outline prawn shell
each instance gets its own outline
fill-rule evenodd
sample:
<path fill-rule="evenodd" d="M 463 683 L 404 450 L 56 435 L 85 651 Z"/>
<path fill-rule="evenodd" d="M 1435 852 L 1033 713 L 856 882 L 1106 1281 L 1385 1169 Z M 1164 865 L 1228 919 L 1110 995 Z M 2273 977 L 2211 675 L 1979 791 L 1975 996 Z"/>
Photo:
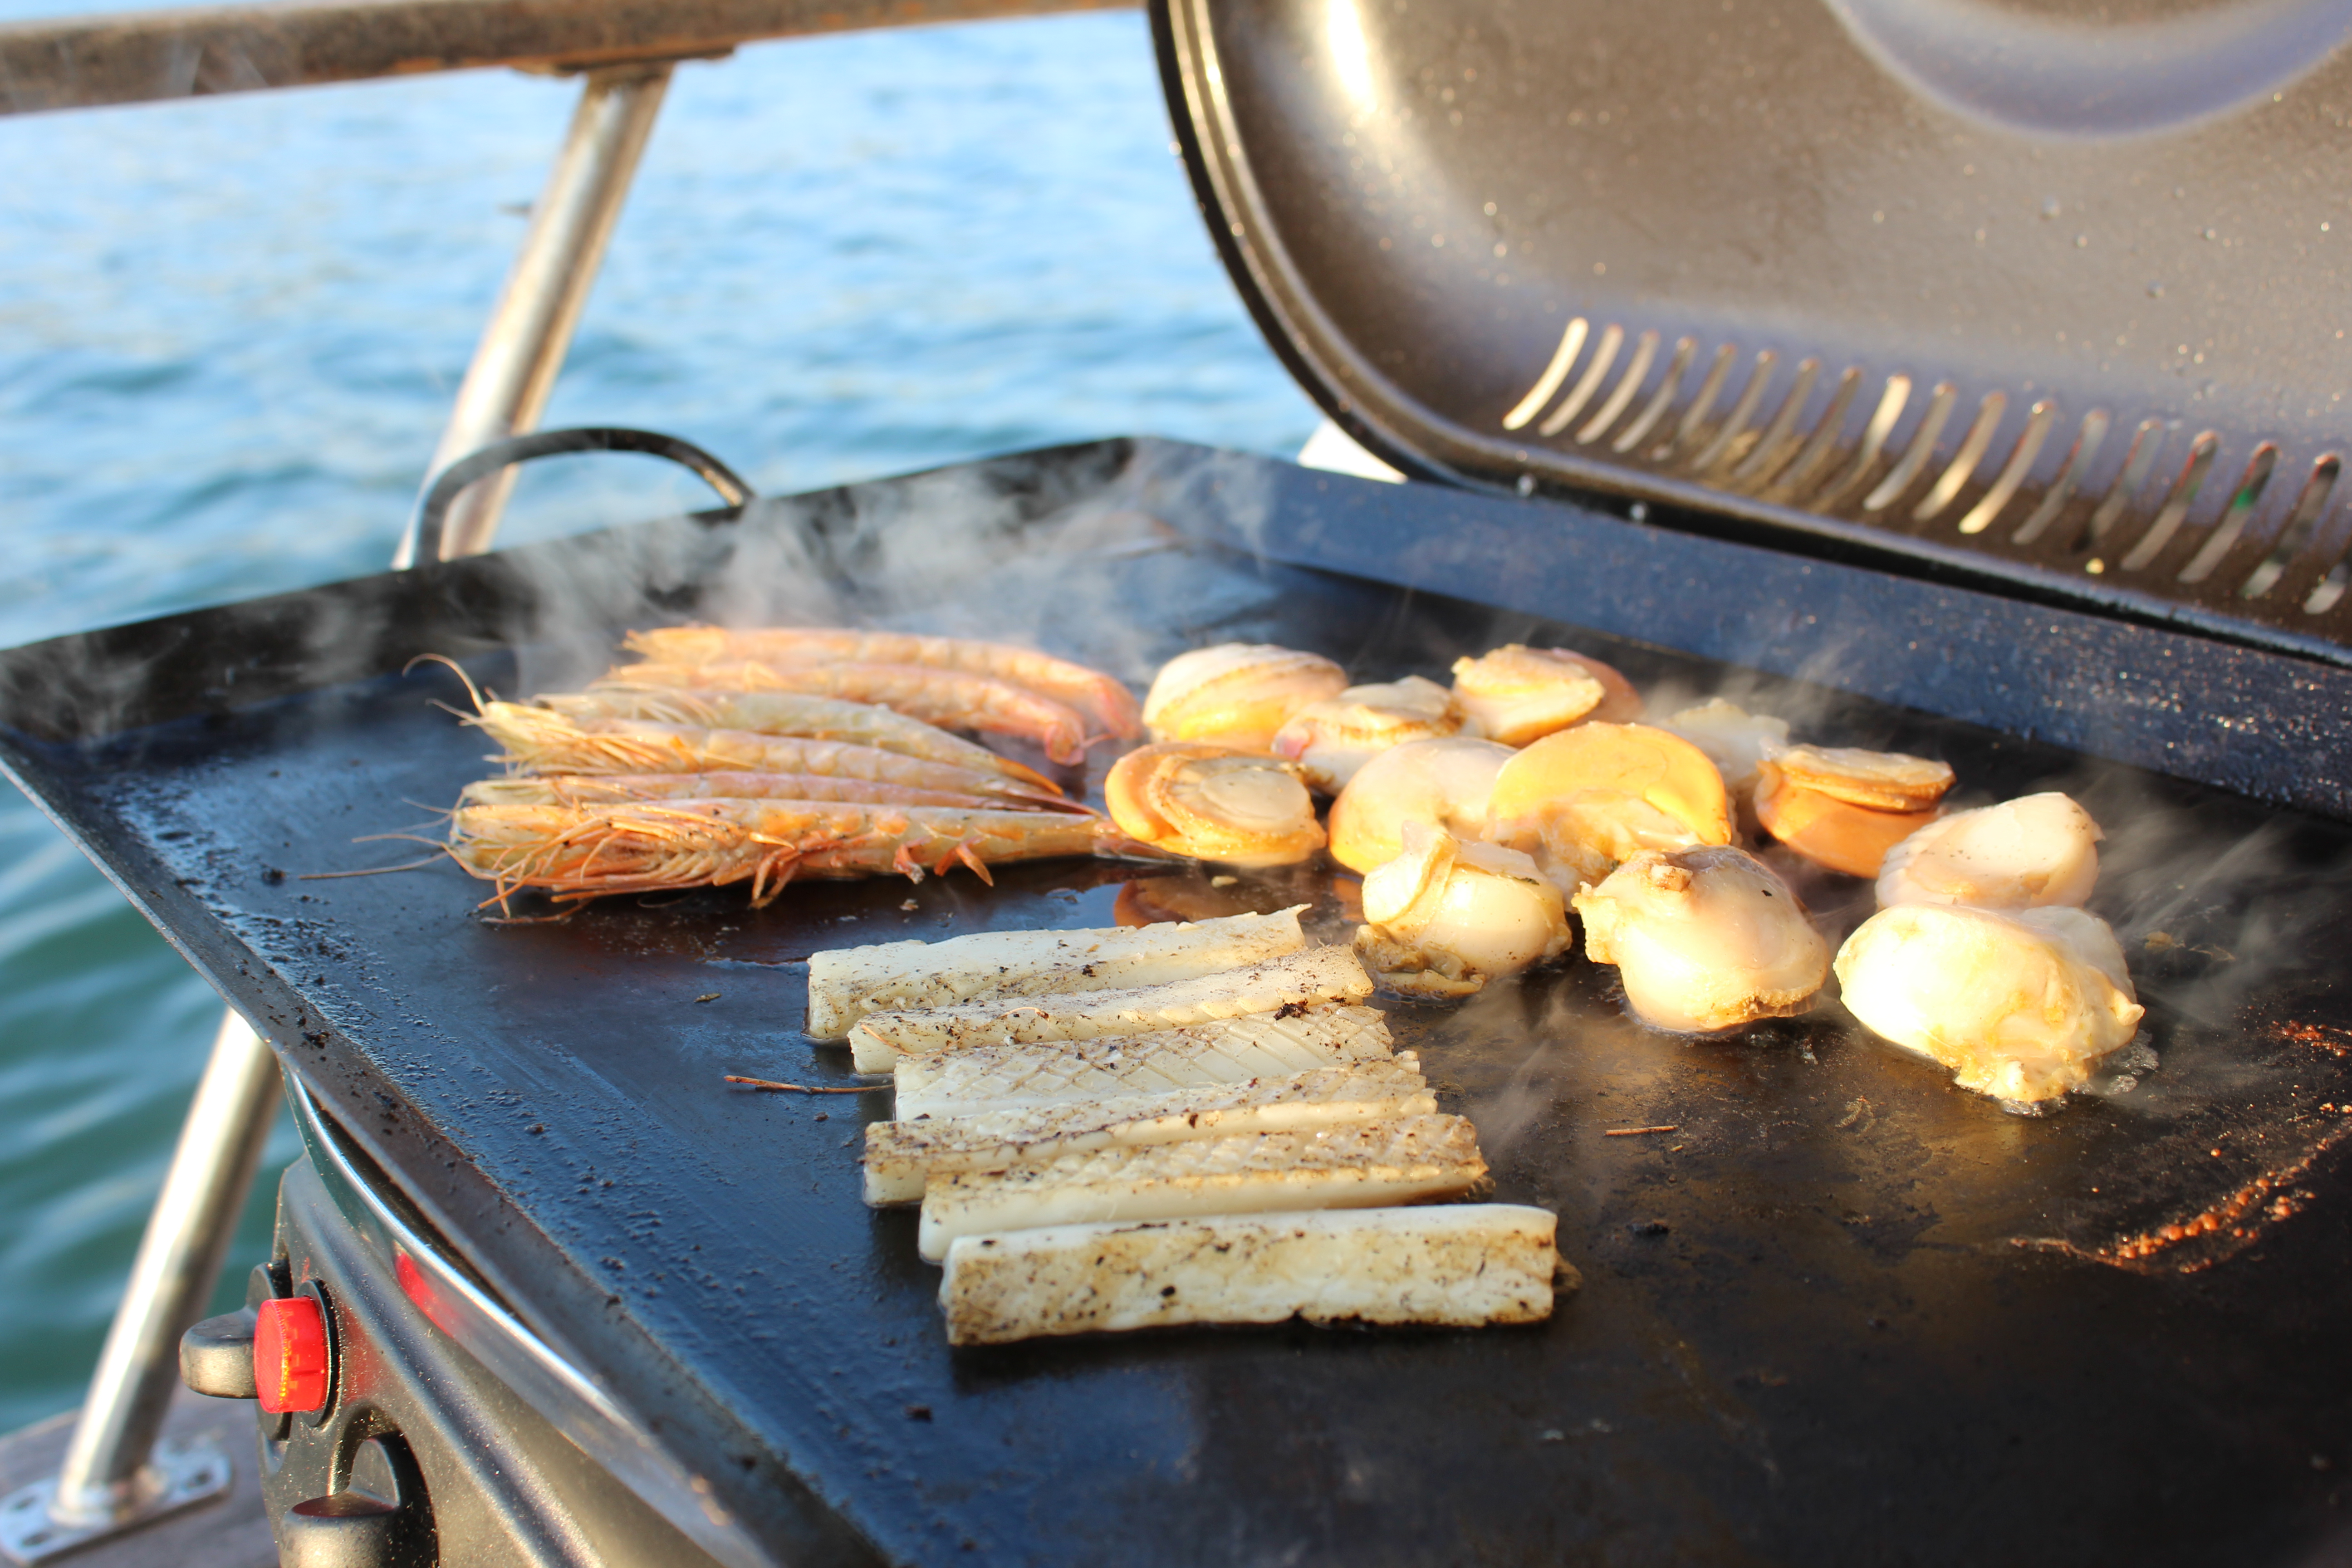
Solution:
<path fill-rule="evenodd" d="M 702 626 L 665 628 L 628 633 L 624 645 L 654 663 L 699 665 L 740 661 L 778 666 L 831 661 L 949 668 L 990 677 L 1055 700 L 1076 710 L 1113 738 L 1134 741 L 1144 733 L 1136 697 L 1116 678 L 1080 664 L 1021 647 L 976 639 L 847 628 L 781 627 L 735 630 Z"/>
<path fill-rule="evenodd" d="M 460 795 L 460 805 L 538 805 L 590 806 L 641 801 L 716 798 L 748 799 L 787 799 L 818 802 L 1003 809 L 1004 802 L 983 795 L 914 787 L 860 779 L 793 773 L 713 772 L 658 774 L 569 775 L 521 775 L 475 782 Z"/>
<path fill-rule="evenodd" d="M 730 688 L 696 689 L 656 684 L 600 682 L 585 693 L 541 696 L 537 703 L 577 720 L 640 720 L 802 738 L 850 742 L 1050 787 L 1049 782 L 1035 771 L 930 723 L 885 706 L 803 692 Z"/>
<path fill-rule="evenodd" d="M 468 720 L 508 747 L 502 760 L 528 773 L 602 775 L 721 772 L 803 773 L 982 795 L 1009 801 L 1016 809 L 1066 809 L 1071 805 L 1055 790 L 866 745 L 641 721 L 573 721 L 550 710 L 494 702 Z"/>
<path fill-rule="evenodd" d="M 992 677 L 928 666 L 845 663 L 794 665 L 743 661 L 698 665 L 644 664 L 614 667 L 595 684 L 602 689 L 642 688 L 803 693 L 877 705 L 937 726 L 1006 734 L 1034 742 L 1056 764 L 1082 764 L 1089 740 L 1085 720 L 1066 704 Z"/>
<path fill-rule="evenodd" d="M 707 799 L 606 806 L 495 805 L 460 807 L 451 817 L 451 853 L 470 874 L 498 885 L 498 899 L 528 888 L 569 900 L 751 882 L 754 904 L 766 904 L 796 875 L 832 879 L 901 873 L 917 879 L 962 863 L 985 879 L 988 866 L 1023 859 L 1066 856 L 1149 854 L 1100 818 L 1052 814 L 773 800 Z"/>

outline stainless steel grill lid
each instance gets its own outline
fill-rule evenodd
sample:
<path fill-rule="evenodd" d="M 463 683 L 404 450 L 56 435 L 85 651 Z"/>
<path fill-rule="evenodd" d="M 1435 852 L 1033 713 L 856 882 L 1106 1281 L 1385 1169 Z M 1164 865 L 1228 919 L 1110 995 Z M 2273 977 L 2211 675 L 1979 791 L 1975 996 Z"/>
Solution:
<path fill-rule="evenodd" d="M 2205 629 L 2336 661 L 2352 660 L 2352 485 L 2339 485 L 2352 377 L 2350 7 L 2329 0 L 2256 0 L 2220 6 L 2173 0 L 1153 0 L 1171 108 L 1213 233 L 1257 318 L 1311 393 L 1361 440 L 1409 471 L 1482 484 L 1595 487 Z"/>

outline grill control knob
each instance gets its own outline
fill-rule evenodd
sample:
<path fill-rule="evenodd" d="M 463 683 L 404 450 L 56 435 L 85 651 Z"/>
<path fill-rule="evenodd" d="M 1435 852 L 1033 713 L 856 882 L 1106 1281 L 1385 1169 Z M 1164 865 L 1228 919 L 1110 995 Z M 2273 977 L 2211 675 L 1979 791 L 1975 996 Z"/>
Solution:
<path fill-rule="evenodd" d="M 323 1313 L 316 1298 L 304 1294 L 264 1301 L 257 1307 L 251 1354 L 252 1379 L 262 1410 L 278 1413 L 311 1413 L 327 1404 L 331 1385 L 331 1349 Z"/>
<path fill-rule="evenodd" d="M 256 1399 L 257 1395 L 254 1352 L 257 1321 L 256 1311 L 250 1307 L 199 1321 L 183 1335 L 179 1352 L 182 1381 L 194 1392 L 219 1398 Z"/>

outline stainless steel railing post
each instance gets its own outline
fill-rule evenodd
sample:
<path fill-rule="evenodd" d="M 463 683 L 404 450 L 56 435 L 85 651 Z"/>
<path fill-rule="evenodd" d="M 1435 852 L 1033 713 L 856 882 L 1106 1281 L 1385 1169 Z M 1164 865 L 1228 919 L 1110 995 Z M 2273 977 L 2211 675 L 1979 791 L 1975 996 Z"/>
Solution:
<path fill-rule="evenodd" d="M 592 71 L 516 260 L 481 338 L 427 473 L 426 483 L 446 466 L 492 441 L 535 428 L 556 379 L 670 79 L 672 65 L 661 61 Z M 446 514 L 440 540 L 444 559 L 488 550 L 515 479 L 509 468 L 462 493 Z M 416 564 L 414 524 L 394 557 L 396 569 Z"/>

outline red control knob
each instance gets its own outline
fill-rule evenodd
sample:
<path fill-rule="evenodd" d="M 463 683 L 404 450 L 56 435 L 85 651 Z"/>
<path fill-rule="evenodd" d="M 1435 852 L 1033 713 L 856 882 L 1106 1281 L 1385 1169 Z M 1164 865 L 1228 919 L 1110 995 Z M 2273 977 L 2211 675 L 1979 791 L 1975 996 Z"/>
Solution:
<path fill-rule="evenodd" d="M 253 1348 L 256 1389 L 262 1410 L 276 1413 L 311 1413 L 327 1403 L 331 1383 L 331 1352 L 326 1326 L 319 1302 L 308 1295 L 263 1301 L 258 1308 Z"/>

